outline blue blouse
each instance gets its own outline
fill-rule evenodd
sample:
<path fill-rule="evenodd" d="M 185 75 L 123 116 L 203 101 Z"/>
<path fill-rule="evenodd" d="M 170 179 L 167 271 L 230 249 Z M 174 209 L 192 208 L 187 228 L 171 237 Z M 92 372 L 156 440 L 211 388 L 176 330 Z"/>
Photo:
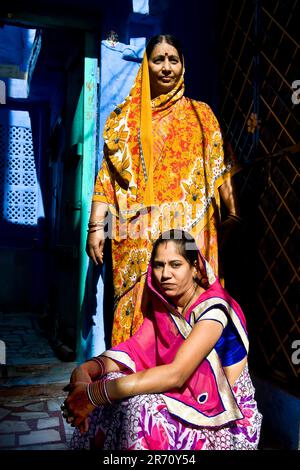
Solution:
<path fill-rule="evenodd" d="M 215 345 L 215 348 L 220 358 L 223 367 L 229 366 L 234 364 L 242 360 L 248 354 L 239 335 L 231 319 L 226 316 L 222 310 L 217 308 L 213 308 L 202 315 L 199 320 L 212 320 L 220 322 L 224 328 L 221 336 Z"/>

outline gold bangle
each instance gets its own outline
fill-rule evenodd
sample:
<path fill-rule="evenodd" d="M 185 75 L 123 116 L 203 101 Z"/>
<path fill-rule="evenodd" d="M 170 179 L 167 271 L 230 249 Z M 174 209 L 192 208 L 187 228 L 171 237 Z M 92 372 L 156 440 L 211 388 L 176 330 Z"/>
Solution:
<path fill-rule="evenodd" d="M 100 226 L 104 226 L 105 224 L 106 223 L 102 220 L 103 221 L 96 221 L 90 222 L 88 223 L 88 227 Z"/>
<path fill-rule="evenodd" d="M 100 230 L 104 229 L 104 226 L 100 227 L 92 227 L 87 229 L 88 234 L 89 233 L 93 233 Z"/>

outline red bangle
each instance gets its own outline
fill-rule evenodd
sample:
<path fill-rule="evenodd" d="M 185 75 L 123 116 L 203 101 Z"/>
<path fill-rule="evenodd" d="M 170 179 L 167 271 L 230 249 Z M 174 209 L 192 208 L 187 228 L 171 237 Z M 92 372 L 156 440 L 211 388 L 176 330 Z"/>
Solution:
<path fill-rule="evenodd" d="M 98 356 L 94 357 L 93 357 L 89 360 L 96 362 L 97 362 L 98 366 L 99 364 L 100 370 L 100 377 L 104 375 L 106 371 L 105 370 L 105 365 L 102 359 Z"/>

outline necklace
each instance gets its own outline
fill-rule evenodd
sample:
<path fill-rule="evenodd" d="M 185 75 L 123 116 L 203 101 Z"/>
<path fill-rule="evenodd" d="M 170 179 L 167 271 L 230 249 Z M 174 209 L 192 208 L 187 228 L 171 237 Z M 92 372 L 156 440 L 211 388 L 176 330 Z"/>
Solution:
<path fill-rule="evenodd" d="M 188 300 L 182 309 L 181 314 L 182 316 L 188 306 L 192 300 L 194 296 L 198 286 L 196 282 L 195 285 L 195 286 L 191 296 L 190 296 Z"/>

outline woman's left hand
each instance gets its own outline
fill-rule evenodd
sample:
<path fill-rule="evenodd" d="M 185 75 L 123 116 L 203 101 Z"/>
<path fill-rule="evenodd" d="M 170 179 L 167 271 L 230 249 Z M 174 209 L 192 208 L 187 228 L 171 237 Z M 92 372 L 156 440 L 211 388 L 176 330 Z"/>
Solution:
<path fill-rule="evenodd" d="M 228 217 L 228 218 L 223 221 L 220 225 L 218 233 L 218 236 L 219 250 L 222 255 L 224 251 L 228 245 L 228 244 L 233 237 L 237 232 L 240 226 L 240 224 L 233 219 L 232 219 Z"/>

